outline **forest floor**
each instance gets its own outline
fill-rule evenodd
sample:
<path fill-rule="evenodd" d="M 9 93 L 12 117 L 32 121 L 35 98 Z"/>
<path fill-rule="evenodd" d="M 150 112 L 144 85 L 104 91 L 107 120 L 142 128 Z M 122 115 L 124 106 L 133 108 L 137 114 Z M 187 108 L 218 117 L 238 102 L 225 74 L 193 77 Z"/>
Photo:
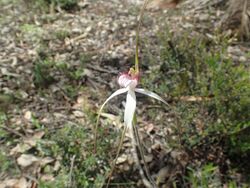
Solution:
<path fill-rule="evenodd" d="M 137 19 L 141 4 L 132 1 L 98 0 L 82 1 L 68 10 L 58 7 L 46 6 L 46 1 L 26 2 L 13 0 L 9 1 L 1 0 L 0 5 L 0 106 L 1 110 L 0 121 L 0 187 L 30 188 L 41 187 L 100 187 L 104 183 L 117 150 L 119 139 L 125 97 L 117 97 L 108 104 L 101 117 L 97 155 L 93 153 L 94 127 L 98 110 L 107 97 L 118 88 L 117 77 L 120 72 L 126 72 L 133 65 Z M 204 102 L 213 100 L 214 93 L 200 96 L 190 92 L 182 92 L 187 88 L 185 84 L 168 92 L 178 80 L 183 78 L 182 74 L 168 86 L 168 77 L 175 73 L 168 66 L 164 54 L 169 57 L 163 45 L 168 45 L 168 50 L 178 54 L 174 59 L 190 57 L 190 52 L 179 52 L 180 48 L 189 51 L 190 43 L 195 43 L 192 47 L 193 53 L 202 56 L 203 52 L 196 44 L 203 40 L 218 51 L 223 51 L 223 58 L 232 60 L 234 66 L 242 65 L 245 70 L 249 70 L 250 56 L 250 43 L 239 41 L 229 33 L 221 34 L 217 28 L 226 9 L 224 3 L 206 3 L 187 1 L 172 9 L 160 9 L 151 6 L 145 14 L 140 32 L 142 37 L 140 54 L 142 74 L 141 86 L 155 91 L 169 102 L 171 109 L 139 95 L 137 112 L 140 136 L 146 151 L 145 157 L 152 175 L 159 187 L 225 187 L 249 187 L 248 170 L 243 168 L 250 165 L 244 156 L 236 159 L 228 156 L 226 137 L 213 137 L 206 130 L 212 118 L 204 106 Z M 111 181 L 112 187 L 144 187 L 134 166 L 134 162 L 128 138 L 125 138 L 124 145 Z M 177 37 L 184 37 L 185 43 L 178 44 Z M 219 124 L 222 120 L 218 118 L 212 122 Z M 247 124 L 244 124 L 244 129 L 249 127 L 249 118 Z M 181 72 L 183 67 L 174 67 Z M 195 63 L 197 59 L 189 59 Z M 204 68 L 200 65 L 199 70 Z"/>

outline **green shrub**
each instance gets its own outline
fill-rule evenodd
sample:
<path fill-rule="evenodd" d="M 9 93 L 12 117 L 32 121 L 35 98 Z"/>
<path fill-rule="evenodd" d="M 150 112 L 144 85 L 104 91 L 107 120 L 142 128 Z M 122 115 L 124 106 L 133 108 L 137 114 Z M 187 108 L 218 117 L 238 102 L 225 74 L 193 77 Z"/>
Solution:
<path fill-rule="evenodd" d="M 196 96 L 203 97 L 204 101 L 188 104 L 183 101 L 178 101 L 179 105 L 183 108 L 178 112 L 186 114 L 185 119 L 186 123 L 191 124 L 193 119 L 199 115 L 201 111 L 206 111 L 207 115 L 203 117 L 203 121 L 210 124 L 206 128 L 206 132 L 219 132 L 230 139 L 236 137 L 234 136 L 247 130 L 250 125 L 250 81 L 249 70 L 242 65 L 236 65 L 229 59 L 225 58 L 226 54 L 224 52 L 225 47 L 214 47 L 214 44 L 203 38 L 190 38 L 184 35 L 177 37 L 166 32 L 160 35 L 161 46 L 160 57 L 160 64 L 159 68 L 154 69 L 146 79 L 141 82 L 150 86 L 159 93 L 165 93 L 174 98 L 184 96 Z M 242 137 L 242 139 L 232 145 L 232 150 L 235 145 L 238 151 L 240 149 L 237 143 L 241 143 L 242 151 L 249 151 L 249 144 L 246 138 Z M 149 62 L 153 67 L 155 62 Z"/>
<path fill-rule="evenodd" d="M 220 46 L 209 40 L 204 37 L 191 38 L 185 34 L 177 36 L 170 34 L 166 30 L 159 35 L 159 45 L 161 49 L 159 53 L 159 60 L 155 61 L 149 53 L 148 60 L 152 70 L 142 79 L 142 83 L 146 87 L 159 93 L 166 93 L 169 101 L 172 101 L 173 110 L 178 114 L 177 118 L 180 125 L 174 127 L 175 132 L 174 135 L 180 135 L 179 144 L 190 151 L 197 149 L 197 145 L 205 150 L 218 146 L 223 147 L 223 152 L 227 157 L 232 159 L 241 157 L 241 160 L 246 160 L 250 153 L 250 139 L 249 135 L 250 129 L 250 79 L 249 68 L 235 63 L 230 60 L 225 52 L 228 44 L 226 37 L 220 36 Z M 181 100 L 183 96 L 201 97 L 203 99 L 192 102 Z M 197 119 L 201 122 L 201 129 L 197 123 Z M 173 142 L 170 136 L 168 143 Z"/>
<path fill-rule="evenodd" d="M 187 177 L 188 182 L 190 183 L 190 187 L 195 188 L 201 188 L 217 187 L 221 187 L 221 182 L 219 177 L 218 168 L 212 164 L 208 164 L 198 168 L 196 167 L 195 169 L 189 168 L 189 173 Z"/>
<path fill-rule="evenodd" d="M 43 0 L 45 1 L 49 4 L 50 4 L 61 7 L 62 8 L 66 10 L 69 10 L 76 7 L 77 5 L 78 0 Z"/>
<path fill-rule="evenodd" d="M 46 60 L 42 61 L 43 60 L 36 62 L 34 66 L 33 73 L 34 77 L 33 82 L 34 80 L 34 85 L 39 88 L 41 87 L 44 88 L 48 87 L 51 84 L 55 82 L 55 79 L 50 73 L 53 67 L 54 62 Z"/>
<path fill-rule="evenodd" d="M 47 10 L 49 6 L 55 7 L 59 7 L 58 6 L 63 9 L 67 10 L 71 10 L 73 8 L 77 7 L 78 0 L 36 0 L 34 3 L 35 6 Z"/>
<path fill-rule="evenodd" d="M 106 156 L 104 154 L 108 146 L 103 147 L 104 145 L 100 146 L 99 151 L 102 153 L 97 157 L 93 153 L 93 146 L 91 138 L 91 131 L 87 128 L 83 126 L 75 124 L 69 124 L 52 135 L 48 135 L 49 144 L 45 142 L 40 144 L 40 151 L 42 151 L 44 155 L 52 156 L 56 158 L 60 157 L 60 169 L 56 173 L 55 180 L 50 182 L 46 182 L 40 181 L 39 187 L 49 188 L 50 187 L 84 187 L 88 188 L 97 187 L 100 185 L 102 185 L 105 180 L 105 176 L 107 172 Z"/>

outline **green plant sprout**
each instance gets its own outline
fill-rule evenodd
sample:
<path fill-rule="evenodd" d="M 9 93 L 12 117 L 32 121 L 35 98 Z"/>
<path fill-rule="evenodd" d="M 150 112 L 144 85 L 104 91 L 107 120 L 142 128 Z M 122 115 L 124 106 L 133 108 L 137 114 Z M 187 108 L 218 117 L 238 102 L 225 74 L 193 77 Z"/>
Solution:
<path fill-rule="evenodd" d="M 114 97 L 127 92 L 126 99 L 124 117 L 124 127 L 118 148 L 117 154 L 111 169 L 106 186 L 108 188 L 114 168 L 120 152 L 126 132 L 128 132 L 128 134 L 131 139 L 133 150 L 133 154 L 135 162 L 139 170 L 140 175 L 145 186 L 152 188 L 156 188 L 157 186 L 153 179 L 151 177 L 148 168 L 144 159 L 144 155 L 143 150 L 140 143 L 138 132 L 136 125 L 136 117 L 135 113 L 136 107 L 136 92 L 151 97 L 160 101 L 167 105 L 167 102 L 155 93 L 142 88 L 136 88 L 137 84 L 138 86 L 140 72 L 139 69 L 139 60 L 138 56 L 139 52 L 139 34 L 141 23 L 142 18 L 148 2 L 148 0 L 145 0 L 143 6 L 139 15 L 137 28 L 136 35 L 136 45 L 135 60 L 135 64 L 134 68 L 130 68 L 130 70 L 126 73 L 121 74 L 118 79 L 118 83 L 122 88 L 116 91 L 109 97 L 105 101 L 102 105 L 100 109 L 97 117 L 97 121 L 95 129 L 95 140 L 94 149 L 96 153 L 97 134 L 97 130 L 101 114 L 105 105 Z M 137 147 L 141 157 L 144 163 L 144 170 L 141 166 L 137 152 Z M 145 169 L 146 176 L 143 174 Z"/>

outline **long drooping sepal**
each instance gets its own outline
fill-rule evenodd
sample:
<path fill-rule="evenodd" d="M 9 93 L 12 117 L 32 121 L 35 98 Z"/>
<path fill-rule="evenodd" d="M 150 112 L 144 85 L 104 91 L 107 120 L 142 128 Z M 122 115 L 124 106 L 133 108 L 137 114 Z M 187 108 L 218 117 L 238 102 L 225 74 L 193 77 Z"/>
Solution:
<path fill-rule="evenodd" d="M 135 111 L 136 107 L 136 98 L 134 90 L 130 89 L 129 89 L 127 94 L 126 101 L 124 116 L 124 122 L 126 127 L 127 125 L 129 129 L 132 129 L 132 124 Z"/>
<path fill-rule="evenodd" d="M 158 100 L 169 106 L 169 104 L 162 98 L 157 94 L 148 90 L 147 90 L 140 88 L 135 88 L 135 91 L 139 93 L 143 94 Z"/>
<path fill-rule="evenodd" d="M 104 107 L 108 101 L 109 101 L 116 96 L 126 92 L 128 91 L 128 88 L 122 88 L 114 92 L 111 96 L 106 99 L 106 100 L 102 105 L 98 113 L 96 124 L 95 129 L 95 135 L 94 148 L 94 152 L 96 152 L 97 135 L 97 130 L 100 118 L 100 116 Z"/>

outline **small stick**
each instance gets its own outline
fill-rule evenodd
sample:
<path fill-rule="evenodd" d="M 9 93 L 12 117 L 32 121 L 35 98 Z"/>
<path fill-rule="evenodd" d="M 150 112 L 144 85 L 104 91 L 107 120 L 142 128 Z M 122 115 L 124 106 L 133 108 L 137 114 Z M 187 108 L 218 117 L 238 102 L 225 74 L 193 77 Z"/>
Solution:
<path fill-rule="evenodd" d="M 74 165 L 76 155 L 72 155 L 74 156 L 71 158 L 71 164 L 69 178 L 70 178 L 69 181 L 69 187 L 72 187 L 72 181 L 73 177 L 72 179 L 73 175 L 72 177 Z"/>
<path fill-rule="evenodd" d="M 1 128 L 8 132 L 18 136 L 22 138 L 26 137 L 25 136 L 17 131 L 9 127 L 10 123 L 10 120 L 7 113 L 5 113 L 6 119 L 5 121 L 4 121 L 6 125 L 0 125 L 0 129 Z"/>
<path fill-rule="evenodd" d="M 23 138 L 26 137 L 17 131 L 13 129 L 3 125 L 0 125 L 0 128 L 4 129 L 6 131 L 18 136 Z"/>

